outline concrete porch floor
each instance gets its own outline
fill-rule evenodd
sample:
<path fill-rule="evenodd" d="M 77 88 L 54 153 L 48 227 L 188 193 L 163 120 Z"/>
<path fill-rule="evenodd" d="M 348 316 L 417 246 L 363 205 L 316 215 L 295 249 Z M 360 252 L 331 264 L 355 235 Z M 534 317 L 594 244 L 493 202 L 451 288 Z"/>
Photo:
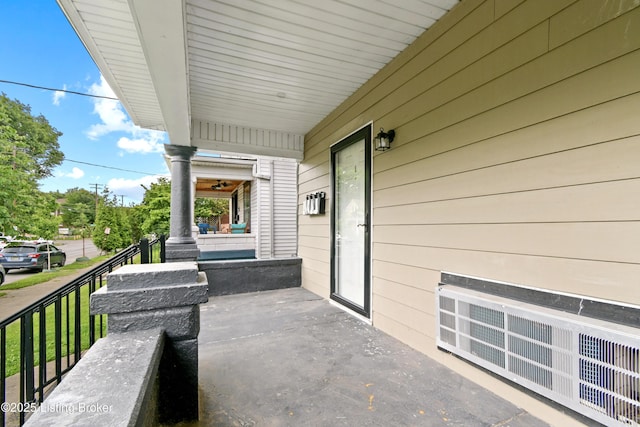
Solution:
<path fill-rule="evenodd" d="M 458 375 L 451 370 L 333 306 L 327 301 L 301 288 L 210 298 L 209 302 L 201 306 L 201 330 L 199 338 L 199 355 L 201 410 L 200 426 L 471 426 L 501 426 L 523 427 L 547 425 L 537 418 Z"/>

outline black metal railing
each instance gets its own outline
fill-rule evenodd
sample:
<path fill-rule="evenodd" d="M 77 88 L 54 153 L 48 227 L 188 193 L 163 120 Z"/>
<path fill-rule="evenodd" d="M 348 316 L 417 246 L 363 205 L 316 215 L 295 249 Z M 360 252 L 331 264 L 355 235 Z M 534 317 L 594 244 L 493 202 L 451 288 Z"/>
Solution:
<path fill-rule="evenodd" d="M 0 426 L 23 425 L 26 418 L 44 399 L 47 392 L 61 381 L 62 377 L 78 363 L 84 351 L 106 334 L 106 315 L 92 316 L 89 311 L 89 296 L 106 284 L 106 275 L 120 266 L 137 262 L 153 262 L 155 253 L 156 262 L 164 262 L 164 235 L 161 238 L 132 245 L 60 288 L 0 322 Z"/>
<path fill-rule="evenodd" d="M 140 241 L 140 264 L 152 263 L 156 263 L 158 262 L 163 263 L 166 261 L 165 256 L 165 237 L 166 236 L 162 235 L 157 239 L 150 241 L 146 238 L 142 238 Z"/>

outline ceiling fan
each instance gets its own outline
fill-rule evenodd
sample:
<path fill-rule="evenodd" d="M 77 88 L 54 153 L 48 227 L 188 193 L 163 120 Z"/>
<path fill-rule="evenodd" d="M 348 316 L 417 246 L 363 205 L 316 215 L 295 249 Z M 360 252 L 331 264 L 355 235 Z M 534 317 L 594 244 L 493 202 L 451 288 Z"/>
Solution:
<path fill-rule="evenodd" d="M 221 180 L 220 179 L 216 180 L 218 181 L 217 184 L 212 185 L 211 188 L 213 190 L 218 190 L 228 186 L 230 184 L 226 182 L 221 182 Z"/>

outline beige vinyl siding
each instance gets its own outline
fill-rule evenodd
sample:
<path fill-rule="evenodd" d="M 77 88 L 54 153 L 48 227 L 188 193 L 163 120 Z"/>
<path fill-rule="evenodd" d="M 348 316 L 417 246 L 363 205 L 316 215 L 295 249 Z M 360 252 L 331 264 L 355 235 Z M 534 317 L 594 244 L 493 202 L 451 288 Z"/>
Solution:
<path fill-rule="evenodd" d="M 640 211 L 637 198 L 640 190 L 640 6 L 634 1 L 603 2 L 596 0 L 464 0 L 305 136 L 305 158 L 299 168 L 299 204 L 308 191 L 330 191 L 330 146 L 372 120 L 375 134 L 381 127 L 397 131 L 390 152 L 374 153 L 373 176 L 372 283 L 372 319 L 375 326 L 435 357 L 444 358 L 435 348 L 434 290 L 442 271 L 446 271 L 640 305 Z M 303 286 L 325 297 L 329 295 L 330 214 L 318 217 L 299 217 L 299 253 L 303 260 Z"/>

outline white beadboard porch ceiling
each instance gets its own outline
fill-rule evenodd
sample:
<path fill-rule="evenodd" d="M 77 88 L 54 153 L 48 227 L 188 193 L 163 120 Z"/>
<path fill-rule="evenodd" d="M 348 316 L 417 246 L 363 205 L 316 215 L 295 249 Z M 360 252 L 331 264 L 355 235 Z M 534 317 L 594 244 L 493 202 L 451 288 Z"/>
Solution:
<path fill-rule="evenodd" d="M 192 122 L 231 125 L 246 129 L 279 131 L 299 135 L 307 132 L 456 4 L 455 0 L 57 0 L 101 71 L 135 123 L 141 127 L 166 130 L 172 144 L 194 145 L 191 130 Z"/>

